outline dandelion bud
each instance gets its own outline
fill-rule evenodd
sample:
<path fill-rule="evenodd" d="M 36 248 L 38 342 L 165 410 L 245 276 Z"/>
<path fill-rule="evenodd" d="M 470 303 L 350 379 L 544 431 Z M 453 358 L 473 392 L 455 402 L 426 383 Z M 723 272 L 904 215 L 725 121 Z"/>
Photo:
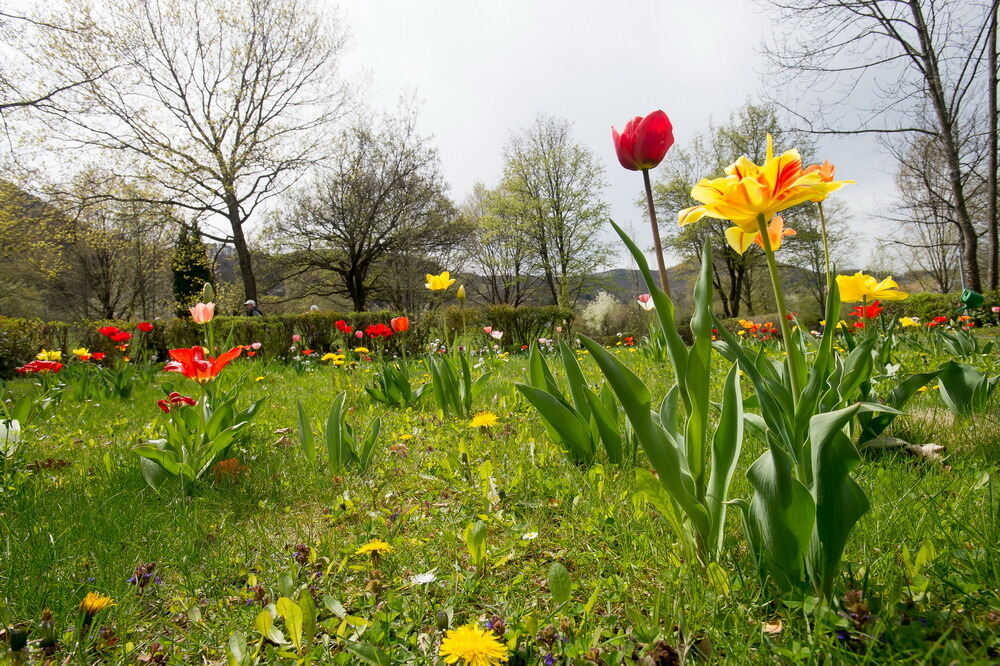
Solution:
<path fill-rule="evenodd" d="M 442 610 L 437 613 L 436 618 L 436 626 L 439 631 L 444 631 L 448 629 L 450 623 L 450 619 L 447 613 Z"/>

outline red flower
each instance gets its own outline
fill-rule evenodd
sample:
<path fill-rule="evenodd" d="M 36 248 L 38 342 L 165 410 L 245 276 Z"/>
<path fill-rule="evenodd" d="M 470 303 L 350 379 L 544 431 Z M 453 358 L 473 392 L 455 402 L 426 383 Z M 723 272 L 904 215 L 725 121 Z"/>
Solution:
<path fill-rule="evenodd" d="M 869 304 L 856 306 L 853 309 L 850 315 L 869 320 L 874 319 L 885 309 L 880 306 L 880 301 L 876 300 Z"/>
<path fill-rule="evenodd" d="M 654 168 L 658 165 L 674 142 L 671 122 L 663 110 L 657 110 L 643 118 L 638 116 L 629 121 L 620 134 L 612 126 L 612 137 L 619 161 L 624 168 L 631 170 L 644 170 Z"/>
<path fill-rule="evenodd" d="M 191 348 L 182 348 L 169 350 L 168 353 L 172 360 L 165 365 L 164 370 L 168 372 L 178 372 L 190 379 L 200 384 L 205 384 L 215 378 L 228 363 L 239 356 L 243 350 L 239 347 L 235 347 L 215 358 L 206 357 L 204 348 L 196 346 Z"/>
<path fill-rule="evenodd" d="M 313 354 L 315 350 L 307 348 L 303 349 L 301 353 L 304 355 L 308 356 Z"/>
<path fill-rule="evenodd" d="M 949 320 L 947 317 L 943 316 L 935 316 L 932 321 L 937 324 L 947 323 Z"/>
<path fill-rule="evenodd" d="M 132 334 L 126 331 L 120 331 L 110 336 L 110 338 L 113 342 L 120 343 L 124 343 L 128 341 L 133 337 Z"/>
<path fill-rule="evenodd" d="M 347 324 L 345 320 L 339 320 L 335 322 L 335 326 L 345 335 L 349 335 L 353 332 L 353 328 Z"/>
<path fill-rule="evenodd" d="M 185 405 L 190 406 L 194 406 L 198 403 L 196 400 L 188 396 L 184 396 L 177 392 L 171 392 L 166 399 L 157 400 L 157 406 L 165 413 L 169 413 L 172 406 L 181 406 Z"/>
<path fill-rule="evenodd" d="M 852 323 L 852 326 L 856 329 L 862 329 L 866 326 L 865 325 L 864 321 L 857 321 Z"/>
<path fill-rule="evenodd" d="M 145 333 L 151 332 L 154 328 L 154 324 L 147 322 L 139 322 L 137 326 L 138 330 Z"/>
<path fill-rule="evenodd" d="M 101 352 L 93 352 L 95 353 L 91 354 L 91 358 L 96 361 L 100 361 L 105 359 L 105 354 Z"/>
<path fill-rule="evenodd" d="M 105 326 L 98 329 L 98 332 L 104 336 L 110 338 L 120 332 L 120 329 L 114 326 Z"/>
<path fill-rule="evenodd" d="M 391 318 L 390 323 L 391 327 L 394 332 L 399 333 L 407 331 L 410 326 L 410 322 L 408 318 L 404 316 Z"/>
<path fill-rule="evenodd" d="M 379 323 L 368 326 L 365 330 L 365 333 L 370 337 L 374 338 L 381 337 L 391 337 L 393 334 L 393 329 L 383 323 Z"/>
<path fill-rule="evenodd" d="M 18 374 L 35 373 L 43 373 L 48 372 L 57 373 L 65 366 L 61 363 L 56 361 L 36 360 L 15 369 Z"/>
<path fill-rule="evenodd" d="M 793 312 L 790 312 L 785 315 L 786 319 L 790 321 L 795 320 L 793 319 L 797 317 L 797 313 Z"/>

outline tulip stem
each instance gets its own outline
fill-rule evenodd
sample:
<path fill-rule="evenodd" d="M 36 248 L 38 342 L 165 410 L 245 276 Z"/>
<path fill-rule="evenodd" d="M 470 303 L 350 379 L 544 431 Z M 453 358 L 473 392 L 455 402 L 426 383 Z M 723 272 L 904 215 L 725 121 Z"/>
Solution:
<path fill-rule="evenodd" d="M 647 205 L 648 213 L 650 220 L 651 228 L 659 275 L 661 288 L 665 294 L 669 297 L 670 293 L 666 269 L 655 209 L 648 169 L 642 169 Z"/>
<path fill-rule="evenodd" d="M 785 349 L 793 400 L 797 404 L 800 393 L 800 379 L 799 356 L 793 352 L 790 326 L 779 275 L 767 228 L 767 224 L 763 215 L 758 215 L 757 218 L 759 230 L 764 249 L 770 277 L 776 301 L 783 341 Z"/>
<path fill-rule="evenodd" d="M 829 279 L 831 275 L 831 270 L 827 230 L 822 202 L 817 202 L 819 218 L 821 229 L 821 233 L 823 245 L 825 268 L 827 278 Z"/>

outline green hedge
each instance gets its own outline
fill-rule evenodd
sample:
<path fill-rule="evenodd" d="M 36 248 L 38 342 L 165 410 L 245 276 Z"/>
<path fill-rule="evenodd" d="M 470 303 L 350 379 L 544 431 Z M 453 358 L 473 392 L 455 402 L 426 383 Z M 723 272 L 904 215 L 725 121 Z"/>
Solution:
<path fill-rule="evenodd" d="M 905 301 L 887 302 L 883 303 L 887 315 L 897 317 L 918 317 L 922 321 L 927 321 L 936 316 L 940 315 L 952 317 L 959 313 L 960 299 L 960 292 L 945 294 L 920 292 L 911 294 Z M 989 313 L 992 306 L 1000 304 L 1000 290 L 987 290 L 984 294 L 984 306 L 977 311 L 970 312 L 973 316 Z"/>
<path fill-rule="evenodd" d="M 107 324 L 133 332 L 142 343 L 142 352 L 134 345 L 129 353 L 154 354 L 162 361 L 168 348 L 187 347 L 202 343 L 202 328 L 188 319 L 154 321 L 155 331 L 140 336 L 135 329 L 136 322 L 112 321 L 51 322 L 0 317 L 0 377 L 13 376 L 15 368 L 33 359 L 40 349 L 60 349 L 68 356 L 71 348 L 83 346 L 92 351 L 113 352 L 115 345 L 96 330 Z M 292 335 L 301 335 L 299 348 L 308 347 L 323 352 L 340 345 L 342 336 L 335 326 L 335 321 L 343 319 L 356 329 L 380 322 L 388 324 L 394 313 L 382 311 L 357 313 L 313 312 L 303 314 L 256 317 L 236 316 L 219 316 L 212 322 L 219 345 L 262 343 L 262 354 L 273 357 L 286 355 L 292 343 Z M 517 348 L 539 337 L 552 335 L 557 325 L 571 325 L 573 316 L 570 310 L 553 306 L 487 306 L 463 308 L 455 307 L 411 317 L 411 330 L 404 336 L 390 339 L 393 348 L 404 340 L 412 351 L 420 350 L 430 339 L 430 333 L 444 322 L 455 335 L 464 325 L 474 331 L 488 325 L 506 333 L 499 344 L 508 348 Z"/>

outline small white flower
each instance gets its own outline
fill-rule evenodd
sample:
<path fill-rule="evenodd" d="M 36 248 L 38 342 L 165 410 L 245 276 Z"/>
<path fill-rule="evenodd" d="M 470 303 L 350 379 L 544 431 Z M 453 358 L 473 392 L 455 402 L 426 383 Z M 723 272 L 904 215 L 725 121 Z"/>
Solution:
<path fill-rule="evenodd" d="M 427 572 L 416 574 L 410 577 L 411 584 L 418 585 L 423 585 L 431 583 L 436 580 L 436 576 L 433 570 Z"/>
<path fill-rule="evenodd" d="M 528 541 L 536 539 L 538 536 L 538 532 L 527 532 L 522 535 L 520 539 Z"/>

